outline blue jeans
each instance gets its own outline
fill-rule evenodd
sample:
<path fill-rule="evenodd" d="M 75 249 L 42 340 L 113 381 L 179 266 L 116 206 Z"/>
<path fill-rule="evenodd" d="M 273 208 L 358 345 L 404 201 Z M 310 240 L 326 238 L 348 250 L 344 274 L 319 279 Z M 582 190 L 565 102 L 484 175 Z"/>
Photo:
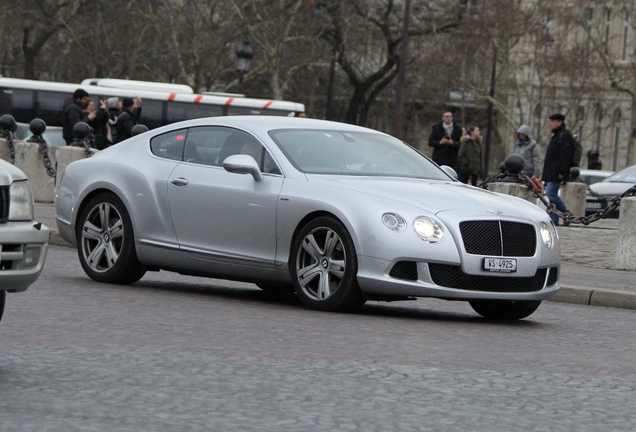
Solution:
<path fill-rule="evenodd" d="M 568 211 L 560 197 L 558 195 L 559 188 L 561 183 L 560 181 L 556 182 L 546 182 L 545 192 L 549 199 L 550 203 L 554 204 L 557 210 L 564 213 Z M 557 215 L 550 213 L 549 215 L 552 221 L 557 225 L 559 219 Z"/>

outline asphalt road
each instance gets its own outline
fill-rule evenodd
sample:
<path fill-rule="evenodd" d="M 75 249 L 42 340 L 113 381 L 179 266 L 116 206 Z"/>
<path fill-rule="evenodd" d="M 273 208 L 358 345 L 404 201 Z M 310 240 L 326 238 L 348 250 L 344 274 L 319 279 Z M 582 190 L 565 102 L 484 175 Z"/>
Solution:
<path fill-rule="evenodd" d="M 332 314 L 307 311 L 293 295 L 275 296 L 262 292 L 252 285 L 180 276 L 169 273 L 151 273 L 131 287 L 96 284 L 84 276 L 73 249 L 51 245 L 44 275 L 25 293 L 7 295 L 7 308 L 0 329 L 0 431 L 348 431 L 636 431 L 636 329 L 636 311 L 546 302 L 527 320 L 505 324 L 488 322 L 478 317 L 467 304 L 435 300 L 395 303 L 370 303 L 359 314 Z"/>

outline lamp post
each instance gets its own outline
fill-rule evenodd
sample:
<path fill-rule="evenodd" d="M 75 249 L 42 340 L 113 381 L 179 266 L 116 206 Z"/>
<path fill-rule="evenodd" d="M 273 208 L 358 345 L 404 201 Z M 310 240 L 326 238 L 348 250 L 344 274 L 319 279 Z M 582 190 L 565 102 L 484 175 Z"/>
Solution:
<path fill-rule="evenodd" d="M 254 54 L 250 46 L 250 41 L 246 39 L 239 48 L 236 52 L 236 68 L 239 72 L 239 76 L 238 93 L 242 93 L 243 89 L 243 78 L 245 74 L 249 71 L 250 67 Z"/>

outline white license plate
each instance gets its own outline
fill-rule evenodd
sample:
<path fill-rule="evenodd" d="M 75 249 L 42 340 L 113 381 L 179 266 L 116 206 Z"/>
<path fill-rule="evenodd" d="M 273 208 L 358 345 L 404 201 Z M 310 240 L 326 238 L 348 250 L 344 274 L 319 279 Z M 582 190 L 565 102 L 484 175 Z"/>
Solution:
<path fill-rule="evenodd" d="M 591 202 L 586 204 L 586 208 L 601 209 L 603 206 L 603 204 L 599 202 L 595 203 L 591 203 Z"/>
<path fill-rule="evenodd" d="M 496 258 L 486 257 L 484 260 L 484 270 L 492 272 L 496 272 L 509 273 L 516 272 L 517 267 L 517 263 L 516 259 Z"/>

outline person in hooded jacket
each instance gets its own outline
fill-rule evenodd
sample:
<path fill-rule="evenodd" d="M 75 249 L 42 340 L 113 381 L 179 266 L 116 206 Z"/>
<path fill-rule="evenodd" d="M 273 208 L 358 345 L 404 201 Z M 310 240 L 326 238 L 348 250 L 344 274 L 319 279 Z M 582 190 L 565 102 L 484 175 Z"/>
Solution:
<path fill-rule="evenodd" d="M 117 128 L 116 130 L 117 116 L 120 114 L 122 106 L 122 102 L 120 98 L 116 97 L 111 97 L 106 100 L 108 121 L 107 119 L 107 129 L 106 138 L 110 145 L 111 145 L 117 142 Z"/>
<path fill-rule="evenodd" d="M 84 111 L 88 106 L 90 100 L 88 92 L 80 88 L 75 91 L 72 96 L 70 96 L 63 102 L 63 137 L 67 145 L 71 145 L 74 139 L 73 127 L 79 122 L 83 121 L 84 115 Z"/>
<path fill-rule="evenodd" d="M 519 154 L 523 159 L 524 165 L 521 173 L 528 177 L 540 179 L 541 175 L 541 149 L 537 142 L 533 139 L 530 127 L 524 124 L 520 126 L 517 132 L 517 139 L 513 150 L 513 154 Z"/>

